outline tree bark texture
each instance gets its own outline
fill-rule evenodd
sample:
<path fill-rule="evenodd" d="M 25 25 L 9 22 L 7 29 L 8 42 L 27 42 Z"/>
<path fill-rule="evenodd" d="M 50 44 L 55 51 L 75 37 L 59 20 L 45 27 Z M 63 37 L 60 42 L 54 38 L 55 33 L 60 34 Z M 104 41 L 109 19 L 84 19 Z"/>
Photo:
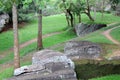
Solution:
<path fill-rule="evenodd" d="M 42 10 L 39 10 L 38 15 L 38 34 L 37 47 L 39 50 L 43 48 L 42 41 Z"/>
<path fill-rule="evenodd" d="M 14 3 L 12 8 L 13 18 L 13 24 L 14 38 L 14 69 L 21 67 L 20 66 L 20 62 L 19 49 L 19 44 L 18 31 L 18 25 L 17 12 L 17 8 L 15 3 Z"/>

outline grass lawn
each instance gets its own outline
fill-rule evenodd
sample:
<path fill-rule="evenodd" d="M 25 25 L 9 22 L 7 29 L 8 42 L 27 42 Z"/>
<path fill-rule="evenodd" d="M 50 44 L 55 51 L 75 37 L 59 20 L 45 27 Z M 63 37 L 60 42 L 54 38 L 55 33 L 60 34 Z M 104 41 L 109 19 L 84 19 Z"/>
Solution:
<path fill-rule="evenodd" d="M 8 68 L 0 72 L 0 80 L 4 80 L 6 78 L 12 77 L 13 75 L 14 69 L 15 68 L 12 67 Z M 24 62 L 20 65 L 22 66 L 26 65 L 30 65 L 31 63 L 29 60 L 28 62 Z"/>
<path fill-rule="evenodd" d="M 43 39 L 44 48 L 50 47 L 50 46 L 64 42 L 72 38 L 76 37 L 76 35 L 72 33 L 67 32 L 63 32 L 63 33 L 55 35 L 54 36 Z M 32 51 L 36 49 L 36 43 L 34 43 L 20 50 L 20 55 L 21 57 Z M 13 68 L 9 68 L 1 72 L 0 73 L 0 80 L 4 79 L 5 78 L 11 77 L 13 73 Z M 2 64 L 6 62 L 14 60 L 13 59 L 13 53 L 11 53 L 4 58 L 0 60 L 0 64 Z M 21 64 L 26 64 L 24 62 Z M 28 63 L 28 65 L 30 61 L 31 62 L 30 60 Z"/>
<path fill-rule="evenodd" d="M 99 12 L 97 12 L 95 21 L 94 22 L 90 21 L 86 15 L 84 13 L 82 16 L 82 22 L 87 23 L 96 23 L 101 24 L 99 23 L 104 24 L 108 24 L 116 22 L 120 22 L 120 17 L 115 16 L 111 14 L 105 13 L 104 12 L 104 17 L 102 18 L 101 16 L 103 15 Z M 92 11 L 91 13 L 94 18 L 94 13 Z"/>
<path fill-rule="evenodd" d="M 46 17 L 43 18 L 43 34 L 46 34 L 58 31 L 62 31 L 65 30 L 66 26 L 65 16 L 62 14 L 60 15 L 58 15 Z M 37 20 L 33 20 L 32 22 L 26 25 L 25 26 L 25 27 L 19 29 L 19 35 L 20 43 L 23 43 L 27 41 L 37 37 L 37 22 L 38 24 Z M 61 33 L 63 34 L 59 34 L 43 39 L 43 44 L 45 48 L 47 48 L 54 45 L 61 43 L 76 37 L 75 34 L 66 32 Z M 4 51 L 12 47 L 13 45 L 13 32 L 11 29 L 10 31 L 4 32 L 1 34 L 0 35 L 0 51 Z M 101 34 L 100 33 L 104 30 L 100 30 L 100 31 L 95 32 L 82 38 L 79 38 L 79 40 L 86 40 L 94 42 L 103 43 L 113 44 L 112 43 L 112 42 L 107 39 Z M 108 24 L 114 22 L 118 22 L 116 21 L 120 22 L 120 18 L 117 17 L 110 14 L 105 14 L 105 19 L 101 19 L 100 16 L 102 14 L 98 13 L 97 12 L 96 21 L 94 23 L 103 23 Z M 20 55 L 21 57 L 36 49 L 36 43 L 34 43 L 20 50 Z M 13 72 L 13 68 L 9 68 L 3 72 L 0 72 L 0 80 L 4 78 L 11 77 Z M 0 64 L 2 64 L 6 62 L 14 60 L 13 59 L 13 53 L 8 54 L 5 58 L 1 59 L 0 60 Z M 82 18 L 83 16 L 82 21 L 86 23 L 93 23 L 93 22 L 90 21 L 87 16 L 83 14 L 82 16 Z"/>
<path fill-rule="evenodd" d="M 59 31 L 63 31 L 66 27 L 67 23 L 66 25 L 66 22 L 64 14 L 60 14 L 60 15 L 49 16 L 47 17 L 43 17 L 43 34 L 46 34 Z M 34 20 L 30 23 L 26 25 L 22 28 L 19 29 L 19 37 L 20 41 L 18 42 L 23 43 L 27 41 L 37 37 L 37 32 L 38 28 L 37 27 L 38 23 L 36 18 L 35 20 Z M 101 18 L 101 13 L 97 13 L 96 19 L 95 22 L 91 22 L 85 14 L 82 14 L 82 21 L 85 23 L 101 23 L 108 24 L 116 22 L 120 22 L 120 17 L 113 16 L 112 14 L 106 14 L 104 15 L 104 19 Z M 13 47 L 13 32 L 11 29 L 10 31 L 4 32 L 0 34 L 0 43 L 1 41 L 0 46 L 0 51 L 3 51 L 8 49 L 12 47 Z M 94 15 L 93 12 L 92 15 Z"/>
<path fill-rule="evenodd" d="M 64 42 L 71 39 L 71 38 L 75 38 L 77 36 L 75 34 L 68 32 L 63 32 L 63 33 L 52 36 L 48 37 L 44 39 L 43 40 L 43 44 L 44 48 L 46 48 L 54 45 L 57 44 Z M 38 44 L 35 43 L 33 43 L 24 48 L 20 50 L 20 55 L 21 57 L 36 49 L 36 45 Z M 13 60 L 13 53 L 8 54 L 5 58 L 0 59 L 0 64 L 2 64 L 9 61 Z"/>
<path fill-rule="evenodd" d="M 120 42 L 120 25 L 119 27 L 111 31 L 113 32 L 109 33 L 113 36 L 112 37 Z"/>
<path fill-rule="evenodd" d="M 59 31 L 63 31 L 66 27 L 66 23 L 64 15 L 57 15 L 53 16 L 45 17 L 43 19 L 43 35 L 46 34 Z M 35 20 L 30 23 L 26 25 L 22 28 L 19 29 L 19 37 L 20 43 L 23 43 L 27 41 L 37 37 L 37 33 L 38 27 L 37 28 L 38 23 L 37 20 Z M 13 32 L 11 29 L 10 31 L 4 32 L 0 34 L 0 43 L 1 41 L 0 46 L 0 51 L 3 51 L 8 49 L 12 47 L 13 47 Z"/>
<path fill-rule="evenodd" d="M 120 75 L 108 75 L 110 76 L 106 76 L 98 78 L 90 79 L 91 80 L 120 80 Z"/>
<path fill-rule="evenodd" d="M 74 40 L 81 41 L 89 41 L 97 43 L 103 43 L 112 44 L 112 42 L 105 37 L 105 36 L 101 34 L 102 32 L 102 30 L 101 30 L 91 33 L 90 34 L 80 38 L 79 37 Z"/>

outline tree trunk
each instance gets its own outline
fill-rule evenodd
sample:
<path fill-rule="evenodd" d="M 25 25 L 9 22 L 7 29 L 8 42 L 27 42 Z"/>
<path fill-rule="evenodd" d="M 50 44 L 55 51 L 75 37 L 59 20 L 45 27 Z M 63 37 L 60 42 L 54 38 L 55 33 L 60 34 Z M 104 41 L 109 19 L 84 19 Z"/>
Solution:
<path fill-rule="evenodd" d="M 102 14 L 102 20 L 104 16 L 104 0 L 102 0 L 102 10 L 101 8 L 102 12 L 101 10 Z"/>
<path fill-rule="evenodd" d="M 90 9 L 89 0 L 87 0 L 87 12 L 86 13 L 90 20 L 94 21 L 94 20 L 91 15 L 90 13 Z"/>
<path fill-rule="evenodd" d="M 79 23 L 81 23 L 81 14 L 78 15 Z"/>
<path fill-rule="evenodd" d="M 39 10 L 38 15 L 38 34 L 37 47 L 39 50 L 43 48 L 42 41 L 42 10 Z"/>
<path fill-rule="evenodd" d="M 18 25 L 17 12 L 17 8 L 15 3 L 14 3 L 12 8 L 13 18 L 13 24 L 14 38 L 14 69 L 21 67 L 20 66 L 20 62 L 19 49 L 19 44 L 18 31 Z"/>
<path fill-rule="evenodd" d="M 91 15 L 90 13 L 86 13 L 87 17 L 88 16 L 91 21 L 95 21 L 94 20 Z"/>
<path fill-rule="evenodd" d="M 70 26 L 69 17 L 67 12 L 65 13 L 66 19 L 68 26 Z"/>
<path fill-rule="evenodd" d="M 70 15 L 70 19 L 71 27 L 74 27 L 74 19 L 73 15 L 69 9 L 67 9 L 67 13 Z"/>

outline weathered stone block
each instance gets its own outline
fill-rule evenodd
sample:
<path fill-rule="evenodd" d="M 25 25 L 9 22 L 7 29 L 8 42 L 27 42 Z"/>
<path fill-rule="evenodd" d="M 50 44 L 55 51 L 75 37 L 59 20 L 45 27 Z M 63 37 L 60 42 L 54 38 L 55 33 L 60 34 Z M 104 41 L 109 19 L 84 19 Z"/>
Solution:
<path fill-rule="evenodd" d="M 34 54 L 33 56 L 32 65 L 28 66 L 26 66 L 19 68 L 14 71 L 14 75 L 16 75 L 12 78 L 8 79 L 9 80 L 77 80 L 75 71 L 74 70 L 74 64 L 71 59 L 70 59 L 62 53 L 51 50 L 44 50 L 40 51 Z"/>
<path fill-rule="evenodd" d="M 102 48 L 97 44 L 91 42 L 85 41 L 70 41 L 66 43 L 64 50 L 65 55 L 71 58 L 78 59 L 95 59 L 100 57 L 101 56 Z"/>

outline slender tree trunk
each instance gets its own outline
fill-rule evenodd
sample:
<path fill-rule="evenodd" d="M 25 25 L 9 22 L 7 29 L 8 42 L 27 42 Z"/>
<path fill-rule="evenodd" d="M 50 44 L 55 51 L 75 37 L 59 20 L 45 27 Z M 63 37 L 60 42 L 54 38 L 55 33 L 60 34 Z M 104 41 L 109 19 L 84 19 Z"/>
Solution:
<path fill-rule="evenodd" d="M 76 23 L 76 17 L 74 13 L 73 14 L 73 25 L 77 24 Z"/>
<path fill-rule="evenodd" d="M 42 10 L 39 10 L 38 15 L 38 34 L 37 47 L 39 50 L 43 48 L 42 41 Z"/>
<path fill-rule="evenodd" d="M 94 21 L 94 20 L 91 15 L 90 10 L 89 0 L 87 0 L 87 12 L 86 13 L 90 20 Z"/>
<path fill-rule="evenodd" d="M 69 9 L 67 9 L 67 13 L 69 13 L 70 17 L 71 28 L 72 27 L 74 27 L 74 21 L 73 23 L 74 19 L 73 15 Z"/>
<path fill-rule="evenodd" d="M 66 15 L 66 19 L 68 26 L 70 26 L 69 17 L 67 12 L 64 14 Z"/>
<path fill-rule="evenodd" d="M 18 31 L 18 26 L 17 13 L 17 8 L 15 3 L 14 3 L 12 8 L 13 18 L 13 24 L 14 38 L 14 69 L 21 67 L 20 66 L 20 62 L 19 49 L 19 44 Z"/>
<path fill-rule="evenodd" d="M 90 13 L 86 13 L 87 17 L 88 16 L 91 21 L 95 21 L 94 20 L 91 15 Z"/>
<path fill-rule="evenodd" d="M 104 0 L 102 0 L 102 10 L 101 8 L 102 12 L 101 10 L 102 14 L 102 20 L 104 16 Z"/>
<path fill-rule="evenodd" d="M 79 21 L 80 24 L 81 22 L 81 14 L 78 15 Z"/>

